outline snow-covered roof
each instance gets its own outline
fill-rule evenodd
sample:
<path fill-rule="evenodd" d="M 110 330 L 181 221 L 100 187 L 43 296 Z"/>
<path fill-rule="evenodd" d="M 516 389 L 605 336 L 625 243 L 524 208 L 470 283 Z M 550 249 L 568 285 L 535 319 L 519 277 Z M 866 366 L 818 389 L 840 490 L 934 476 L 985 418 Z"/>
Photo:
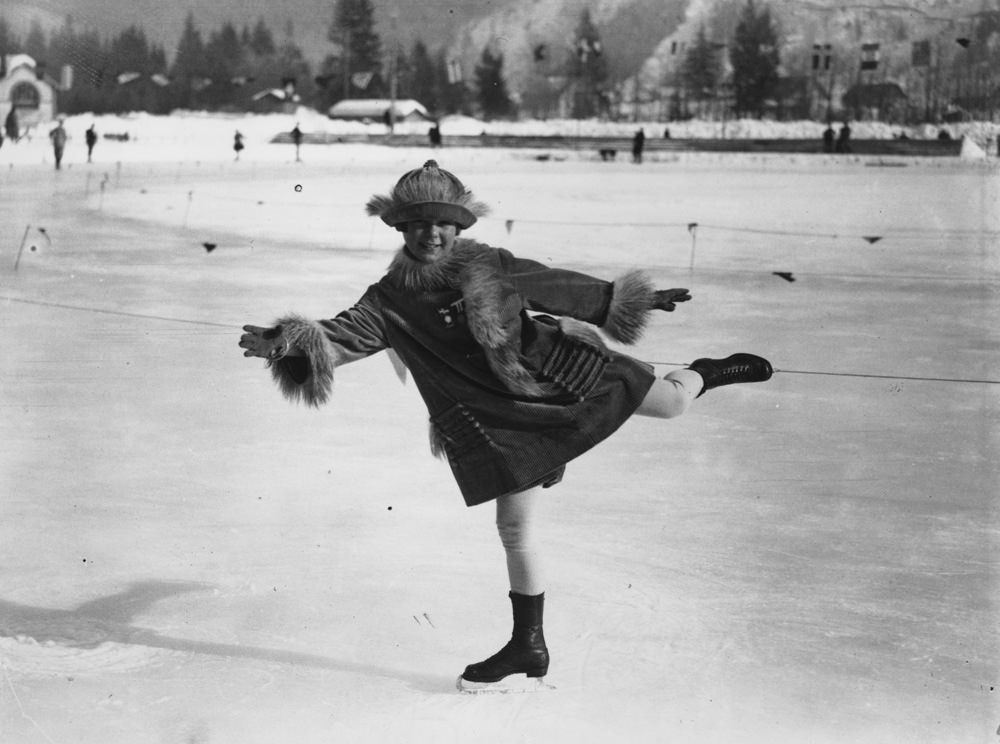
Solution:
<path fill-rule="evenodd" d="M 33 69 L 37 67 L 36 61 L 29 55 L 21 53 L 6 55 L 6 71 L 8 76 L 16 69 L 23 66 Z"/>
<path fill-rule="evenodd" d="M 390 99 L 345 99 L 331 106 L 327 115 L 332 118 L 355 119 L 362 119 L 366 118 L 380 119 L 391 107 L 397 117 L 407 117 L 417 113 L 420 117 L 430 118 L 429 114 L 425 107 L 417 101 L 412 99 L 401 99 L 394 102 Z"/>
<path fill-rule="evenodd" d="M 293 101 L 298 101 L 299 99 L 297 95 L 289 96 L 287 90 L 280 88 L 273 88 L 260 91 L 252 96 L 252 101 L 259 101 L 266 98 L 269 98 L 280 101 L 284 101 L 288 100 Z"/>

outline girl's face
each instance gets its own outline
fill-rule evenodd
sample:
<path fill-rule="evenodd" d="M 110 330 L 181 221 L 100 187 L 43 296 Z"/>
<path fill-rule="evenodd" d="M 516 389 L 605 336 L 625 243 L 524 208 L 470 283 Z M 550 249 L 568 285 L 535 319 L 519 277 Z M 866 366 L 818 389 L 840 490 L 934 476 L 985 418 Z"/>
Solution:
<path fill-rule="evenodd" d="M 454 223 L 441 221 L 434 222 L 426 221 L 413 221 L 406 224 L 406 228 L 403 233 L 407 253 L 414 259 L 423 263 L 434 263 L 449 254 L 459 233 L 459 229 Z"/>

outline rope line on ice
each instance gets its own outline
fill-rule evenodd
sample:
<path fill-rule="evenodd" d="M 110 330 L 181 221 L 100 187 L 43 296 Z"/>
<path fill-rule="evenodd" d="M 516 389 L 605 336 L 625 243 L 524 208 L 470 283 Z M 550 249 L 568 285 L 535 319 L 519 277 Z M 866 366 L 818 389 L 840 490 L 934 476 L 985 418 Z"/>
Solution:
<path fill-rule="evenodd" d="M 235 325 L 201 320 L 195 320 L 123 311 L 72 305 L 0 295 L 0 300 L 11 302 L 49 307 L 68 310 L 160 321 L 172 322 L 218 328 L 235 329 Z M 780 369 L 775 368 L 774 374 L 787 374 L 895 380 L 951 383 L 980 384 L 1000 384 L 1000 380 L 890 375 L 810 370 Z M 655 365 L 679 367 L 687 367 L 685 363 L 655 361 L 650 363 Z"/>
<path fill-rule="evenodd" d="M 696 229 L 707 229 L 738 233 L 809 238 L 838 239 L 857 239 L 873 244 L 888 237 L 914 239 L 914 238 L 937 239 L 948 237 L 987 237 L 993 239 L 1000 238 L 1000 231 L 964 229 L 930 230 L 923 230 L 911 228 L 892 228 L 879 235 L 873 234 L 826 233 L 822 232 L 766 229 L 698 222 L 615 222 L 567 220 L 506 219 L 505 226 L 509 235 L 516 223 L 600 227 L 639 227 L 662 228 L 683 228 L 693 233 Z"/>
<path fill-rule="evenodd" d="M 730 267 L 698 267 L 698 274 L 713 274 L 728 275 L 735 274 L 758 275 L 764 274 L 780 276 L 787 279 L 783 274 L 790 273 L 795 277 L 828 279 L 832 278 L 843 279 L 853 279 L 887 281 L 921 281 L 944 282 L 961 282 L 992 285 L 997 283 L 1000 276 L 995 277 L 979 275 L 959 275 L 951 276 L 936 274 L 900 274 L 856 273 L 833 271 L 799 271 L 789 272 L 769 271 L 765 269 L 742 269 Z M 663 264 L 657 268 L 661 269 L 680 268 L 674 265 Z M 790 281 L 796 281 L 793 277 Z"/>
<path fill-rule="evenodd" d="M 505 219 L 506 230 L 509 235 L 517 221 L 533 224 L 560 225 L 599 227 L 644 227 L 661 229 L 670 228 L 686 228 L 691 238 L 689 269 L 694 271 L 698 229 L 704 229 L 725 232 L 782 237 L 790 237 L 815 240 L 861 240 L 871 246 L 887 238 L 891 238 L 895 241 L 940 240 L 947 238 L 975 238 L 995 240 L 1000 239 L 1000 231 L 977 229 L 931 230 L 923 230 L 911 228 L 892 228 L 879 234 L 849 234 L 755 228 L 697 222 L 693 221 L 685 223 L 653 222 L 619 222 L 546 220 L 528 219 L 523 220 Z"/>
<path fill-rule="evenodd" d="M 157 320 L 195 325 L 232 329 L 234 325 L 201 320 L 195 320 L 123 311 L 89 307 L 7 296 L 0 296 L 4 301 L 76 311 L 152 320 Z"/>
<path fill-rule="evenodd" d="M 983 384 L 1000 384 L 1000 380 L 955 378 L 912 376 L 887 375 L 858 373 L 827 372 L 803 370 L 775 369 L 774 372 L 779 373 L 805 375 L 817 375 L 860 378 L 936 382 Z"/>
<path fill-rule="evenodd" d="M 907 381 L 977 384 L 995 385 L 1000 384 L 1000 380 L 986 379 L 953 378 L 925 376 L 915 376 L 861 373 L 808 370 L 785 369 L 773 368 L 774 374 L 808 375 L 868 379 L 878 379 Z M 676 367 L 687 367 L 684 363 L 654 361 L 649 364 Z"/>

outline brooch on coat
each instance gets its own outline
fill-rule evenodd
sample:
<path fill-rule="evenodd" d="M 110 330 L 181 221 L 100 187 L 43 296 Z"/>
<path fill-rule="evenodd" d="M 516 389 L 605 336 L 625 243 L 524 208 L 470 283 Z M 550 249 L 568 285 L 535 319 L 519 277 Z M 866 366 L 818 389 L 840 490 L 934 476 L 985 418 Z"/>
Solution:
<path fill-rule="evenodd" d="M 464 298 L 460 298 L 443 308 L 438 308 L 437 311 L 445 327 L 451 328 L 455 323 L 459 315 L 464 312 Z"/>

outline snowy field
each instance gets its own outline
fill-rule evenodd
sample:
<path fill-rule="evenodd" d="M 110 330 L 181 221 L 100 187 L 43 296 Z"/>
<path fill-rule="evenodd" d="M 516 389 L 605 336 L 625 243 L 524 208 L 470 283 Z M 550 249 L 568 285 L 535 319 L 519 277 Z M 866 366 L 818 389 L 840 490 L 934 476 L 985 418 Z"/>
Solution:
<path fill-rule="evenodd" d="M 608 278 L 641 265 L 663 286 L 690 287 L 695 300 L 657 319 L 633 352 L 665 371 L 699 357 L 753 350 L 780 370 L 769 383 L 712 390 L 675 422 L 637 418 L 570 467 L 563 483 L 546 493 L 543 514 L 549 571 L 546 617 L 553 690 L 527 695 L 465 696 L 453 689 L 460 670 L 498 650 L 511 632 L 505 568 L 490 505 L 466 509 L 446 467 L 428 454 L 426 412 L 412 384 L 401 386 L 384 354 L 338 370 L 334 400 L 318 412 L 284 403 L 259 360 L 244 359 L 237 343 L 242 323 L 265 324 L 286 311 L 332 317 L 380 276 L 397 244 L 396 234 L 363 214 L 365 201 L 431 152 L 355 145 L 303 148 L 301 163 L 254 121 L 206 119 L 180 135 L 138 130 L 128 143 L 102 140 L 87 165 L 79 117 L 60 172 L 41 138 L 0 149 L 0 735 L 3 744 L 232 744 L 390 742 L 993 743 L 1000 724 L 998 533 L 1000 182 L 994 159 L 982 162 L 693 155 L 636 165 L 577 157 L 541 162 L 530 152 L 443 150 L 434 155 L 494 209 L 469 234 L 523 255 Z M 239 163 L 229 147 L 235 127 L 249 135 Z"/>

